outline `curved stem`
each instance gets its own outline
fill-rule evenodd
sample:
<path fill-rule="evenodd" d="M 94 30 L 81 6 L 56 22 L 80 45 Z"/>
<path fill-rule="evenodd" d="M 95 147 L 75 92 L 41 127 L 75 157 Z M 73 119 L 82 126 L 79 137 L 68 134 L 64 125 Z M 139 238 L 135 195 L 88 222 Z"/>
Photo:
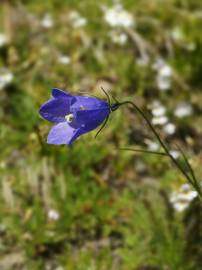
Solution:
<path fill-rule="evenodd" d="M 126 147 L 122 148 L 118 148 L 121 150 L 134 151 L 135 152 L 146 153 L 160 155 L 164 156 L 168 156 L 165 152 L 161 152 L 153 151 L 143 149 L 129 148 Z"/>
<path fill-rule="evenodd" d="M 197 190 L 200 197 L 202 197 L 202 191 L 197 187 L 196 189 L 195 183 L 194 185 L 195 179 L 191 179 L 193 178 L 186 172 L 178 161 L 174 158 L 170 152 L 168 147 L 161 138 L 155 128 L 147 117 L 145 113 L 134 103 L 130 101 L 126 101 L 116 104 L 119 106 L 127 104 L 132 106 L 144 119 L 148 125 L 158 141 L 164 150 L 166 155 L 169 156 L 169 157 L 174 164 L 181 172 L 186 178 L 191 185 Z M 191 176 L 193 172 L 191 168 Z"/>

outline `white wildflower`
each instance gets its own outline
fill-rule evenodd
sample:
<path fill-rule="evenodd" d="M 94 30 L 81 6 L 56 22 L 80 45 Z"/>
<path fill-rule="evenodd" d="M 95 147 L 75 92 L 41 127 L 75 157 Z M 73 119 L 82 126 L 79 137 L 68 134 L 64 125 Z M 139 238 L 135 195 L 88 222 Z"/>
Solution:
<path fill-rule="evenodd" d="M 170 77 L 172 74 L 172 68 L 168 65 L 165 64 L 165 65 L 160 68 L 159 71 L 161 76 L 166 77 Z"/>
<path fill-rule="evenodd" d="M 181 118 L 189 116 L 193 113 L 193 109 L 191 104 L 187 102 L 180 102 L 176 107 L 174 111 L 174 115 L 179 118 Z"/>
<path fill-rule="evenodd" d="M 183 212 L 188 206 L 189 205 L 185 202 L 177 202 L 173 204 L 174 209 L 178 212 Z"/>
<path fill-rule="evenodd" d="M 190 189 L 190 185 L 188 183 L 184 183 L 186 184 L 181 185 L 180 190 L 182 192 L 188 192 Z"/>
<path fill-rule="evenodd" d="M 160 90 L 165 91 L 169 90 L 171 87 L 171 80 L 173 72 L 173 71 L 170 65 L 167 64 L 163 59 L 159 58 L 153 65 L 152 68 L 157 71 L 156 81 L 157 85 Z"/>
<path fill-rule="evenodd" d="M 51 222 L 51 219 L 53 221 L 57 221 L 60 217 L 60 216 L 59 212 L 54 209 L 49 209 L 48 214 L 48 218 Z"/>
<path fill-rule="evenodd" d="M 173 135 L 174 134 L 176 130 L 176 126 L 172 123 L 167 123 L 164 127 L 163 129 L 165 133 L 169 135 Z"/>
<path fill-rule="evenodd" d="M 1 47 L 5 46 L 8 42 L 8 38 L 6 34 L 2 33 L 0 33 L 0 47 Z"/>
<path fill-rule="evenodd" d="M 154 117 L 152 120 L 152 124 L 155 125 L 165 125 L 168 121 L 168 120 L 167 116 L 166 116 L 162 115 L 164 116 Z"/>
<path fill-rule="evenodd" d="M 58 58 L 58 62 L 62 64 L 67 65 L 71 63 L 71 58 L 67 55 L 62 55 Z"/>
<path fill-rule="evenodd" d="M 114 31 L 114 30 L 109 33 L 109 34 L 111 38 L 112 41 L 117 44 L 122 45 L 126 44 L 126 43 L 128 39 L 127 35 L 125 33 L 121 33 L 117 31 Z"/>
<path fill-rule="evenodd" d="M 134 26 L 134 19 L 132 15 L 128 11 L 124 10 L 121 4 L 116 4 L 111 8 L 109 8 L 109 9 L 105 7 L 104 10 L 105 14 L 104 15 L 104 20 L 112 27 L 123 27 L 128 28 Z"/>
<path fill-rule="evenodd" d="M 69 15 L 69 18 L 71 22 L 73 27 L 76 28 L 80 28 L 84 27 L 87 23 L 87 19 L 83 17 L 76 11 L 72 11 Z"/>
<path fill-rule="evenodd" d="M 157 85 L 160 90 L 165 91 L 169 90 L 171 87 L 171 80 L 172 70 L 170 66 L 166 65 L 164 66 L 160 69 L 159 68 L 158 73 L 156 79 Z"/>
<path fill-rule="evenodd" d="M 175 27 L 171 32 L 171 38 L 172 36 L 173 40 L 178 41 L 182 41 L 184 38 L 184 34 L 181 28 L 177 27 Z"/>
<path fill-rule="evenodd" d="M 192 201 L 196 196 L 197 198 L 197 192 L 195 191 L 191 191 L 190 189 L 190 191 L 185 194 L 184 193 L 183 199 L 190 201 Z"/>
<path fill-rule="evenodd" d="M 151 111 L 153 116 L 152 120 L 152 124 L 157 125 L 165 125 L 168 121 L 168 119 L 166 115 L 165 116 L 166 111 L 165 107 L 158 101 L 154 101 L 149 107 L 151 108 Z"/>
<path fill-rule="evenodd" d="M 179 158 L 180 154 L 179 151 L 175 150 L 170 150 L 169 152 L 171 156 L 175 159 Z"/>
<path fill-rule="evenodd" d="M 42 20 L 41 19 L 41 23 L 42 27 L 46 28 L 49 29 L 47 28 L 52 28 L 54 24 L 54 22 L 52 16 L 49 14 L 45 14 Z"/>
<path fill-rule="evenodd" d="M 165 115 L 166 110 L 165 107 L 160 104 L 159 105 L 158 107 L 154 107 L 152 110 L 153 117 L 154 116 L 156 116 L 157 117 Z"/>
<path fill-rule="evenodd" d="M 168 91 L 166 90 L 170 89 L 171 85 L 170 79 L 169 78 L 161 77 L 163 76 L 158 76 L 157 79 L 157 84 L 159 89 L 163 91 Z"/>
<path fill-rule="evenodd" d="M 192 200 L 196 197 L 197 197 L 197 193 L 198 192 L 191 190 L 191 186 L 188 184 L 184 184 L 178 189 L 180 190 L 172 192 L 171 196 L 170 197 L 170 201 L 172 204 L 174 208 L 177 212 L 181 212 L 185 210 L 189 205 Z"/>
<path fill-rule="evenodd" d="M 190 191 L 187 195 L 187 199 L 191 201 L 192 200 L 199 195 L 197 193 L 196 191 Z"/>
<path fill-rule="evenodd" d="M 0 90 L 2 89 L 11 83 L 14 77 L 12 73 L 8 70 L 4 69 L 3 69 L 1 70 L 0 71 Z"/>
<path fill-rule="evenodd" d="M 152 141 L 148 139 L 146 139 L 145 142 L 147 144 L 148 150 L 153 151 L 158 151 L 160 148 L 159 144 L 156 142 Z"/>

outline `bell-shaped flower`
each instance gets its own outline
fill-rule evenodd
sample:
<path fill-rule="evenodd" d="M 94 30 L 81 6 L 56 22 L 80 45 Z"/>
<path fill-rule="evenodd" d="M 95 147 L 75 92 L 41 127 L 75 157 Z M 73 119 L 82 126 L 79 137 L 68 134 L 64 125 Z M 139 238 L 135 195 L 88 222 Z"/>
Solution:
<path fill-rule="evenodd" d="M 105 101 L 98 99 L 94 97 L 84 96 L 75 96 L 56 88 L 52 90 L 52 98 L 42 105 L 39 111 L 40 115 L 45 119 L 55 124 L 50 131 L 48 135 L 47 142 L 50 144 L 54 144 L 58 145 L 63 144 L 72 144 L 79 136 L 97 128 L 109 115 L 111 110 L 110 105 Z"/>

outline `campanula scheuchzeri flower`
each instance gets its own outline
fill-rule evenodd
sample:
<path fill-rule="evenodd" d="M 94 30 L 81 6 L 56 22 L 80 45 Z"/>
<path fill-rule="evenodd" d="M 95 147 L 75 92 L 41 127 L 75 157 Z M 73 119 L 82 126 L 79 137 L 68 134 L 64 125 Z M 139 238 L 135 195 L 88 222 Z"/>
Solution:
<path fill-rule="evenodd" d="M 97 128 L 109 115 L 111 110 L 109 103 L 103 100 L 98 99 L 94 97 L 84 96 L 80 96 L 72 95 L 59 89 L 55 88 L 52 91 L 52 98 L 42 105 L 39 111 L 40 115 L 45 119 L 55 124 L 48 134 L 47 143 L 59 145 L 64 144 L 68 145 L 73 143 L 79 136 Z"/>
<path fill-rule="evenodd" d="M 121 148 L 127 150 L 131 150 L 135 152 L 145 152 L 163 155 L 169 157 L 173 163 L 181 172 L 185 176 L 187 180 L 196 190 L 200 198 L 202 198 L 202 190 L 193 170 L 184 152 L 178 147 L 186 165 L 186 170 L 170 152 L 169 148 L 163 140 L 147 116 L 136 104 L 131 101 L 126 101 L 120 102 L 115 99 L 116 103 L 111 104 L 110 98 L 103 88 L 102 89 L 108 98 L 108 102 L 93 97 L 72 95 L 59 89 L 52 89 L 52 98 L 42 105 L 39 111 L 40 115 L 47 120 L 55 124 L 49 133 L 47 141 L 50 144 L 55 144 L 59 145 L 64 144 L 71 144 L 80 136 L 96 128 L 104 122 L 103 126 L 101 128 L 97 133 L 98 134 L 103 128 L 110 113 L 116 110 L 121 106 L 127 104 L 133 107 L 134 110 L 140 114 L 146 122 L 152 132 L 155 136 L 164 151 L 162 152 L 158 152 L 139 149 Z"/>

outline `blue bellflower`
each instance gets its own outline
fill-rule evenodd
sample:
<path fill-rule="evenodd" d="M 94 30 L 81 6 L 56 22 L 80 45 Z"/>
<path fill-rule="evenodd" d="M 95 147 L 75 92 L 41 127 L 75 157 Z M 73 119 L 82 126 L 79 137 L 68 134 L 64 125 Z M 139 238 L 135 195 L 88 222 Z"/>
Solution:
<path fill-rule="evenodd" d="M 52 90 L 52 98 L 42 105 L 39 111 L 40 115 L 45 119 L 55 124 L 50 131 L 48 135 L 47 142 L 49 144 L 53 144 L 57 145 L 66 144 L 68 145 L 73 143 L 79 136 L 97 128 L 109 115 L 111 111 L 110 105 L 105 101 L 98 99 L 94 97 L 84 96 L 75 96 L 56 88 Z"/>

